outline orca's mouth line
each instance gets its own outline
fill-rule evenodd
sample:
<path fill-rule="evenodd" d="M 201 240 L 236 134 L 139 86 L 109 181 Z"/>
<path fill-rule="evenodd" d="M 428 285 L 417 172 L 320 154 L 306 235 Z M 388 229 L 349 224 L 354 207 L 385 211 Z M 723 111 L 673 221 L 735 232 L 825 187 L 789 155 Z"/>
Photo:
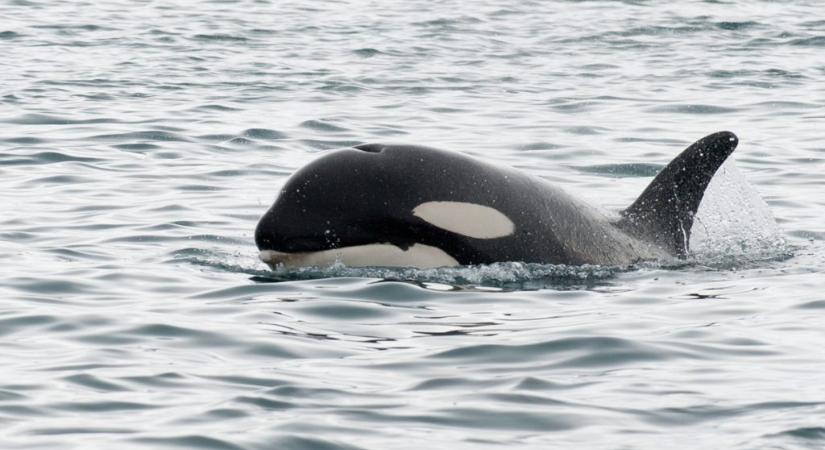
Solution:
<path fill-rule="evenodd" d="M 291 268 L 310 266 L 328 266 L 339 263 L 352 267 L 365 267 L 374 266 L 430 268 L 459 265 L 457 260 L 439 248 L 422 244 L 414 244 L 406 250 L 391 244 L 380 243 L 337 248 L 310 252 L 282 252 L 274 250 L 261 250 L 259 254 L 260 259 L 273 268 L 280 266 Z"/>

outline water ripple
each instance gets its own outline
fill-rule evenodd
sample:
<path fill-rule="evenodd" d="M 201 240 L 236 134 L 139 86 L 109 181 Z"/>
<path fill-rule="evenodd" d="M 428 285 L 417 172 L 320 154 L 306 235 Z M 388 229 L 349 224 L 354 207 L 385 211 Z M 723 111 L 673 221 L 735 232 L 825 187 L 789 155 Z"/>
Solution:
<path fill-rule="evenodd" d="M 140 131 L 92 136 L 90 139 L 108 141 L 130 141 L 137 140 L 160 141 L 177 141 L 184 142 L 189 140 L 187 138 L 172 132 L 160 130 L 153 131 Z"/>
<path fill-rule="evenodd" d="M 188 435 L 186 436 L 159 438 L 143 438 L 133 439 L 134 442 L 147 445 L 153 448 L 160 448 L 167 447 L 191 449 L 222 450 L 246 450 L 247 447 L 236 445 L 230 442 L 206 436 L 196 435 Z"/>
<path fill-rule="evenodd" d="M 607 367 L 645 361 L 661 361 L 677 357 L 696 357 L 684 352 L 678 352 L 672 349 L 666 351 L 625 340 L 611 337 L 579 337 L 553 340 L 540 343 L 516 346 L 504 345 L 477 345 L 453 349 L 435 354 L 430 357 L 437 359 L 459 360 L 465 363 L 482 363 L 489 361 L 498 364 L 522 364 L 526 361 L 540 361 L 544 364 L 551 363 L 556 366 L 568 368 L 575 367 Z"/>
<path fill-rule="evenodd" d="M 84 119 L 77 119 L 61 116 L 46 114 L 40 114 L 30 113 L 18 116 L 1 119 L 0 123 L 4 123 L 24 125 L 68 125 L 91 124 L 120 123 L 122 122 L 116 118 L 104 117 L 92 117 Z"/>

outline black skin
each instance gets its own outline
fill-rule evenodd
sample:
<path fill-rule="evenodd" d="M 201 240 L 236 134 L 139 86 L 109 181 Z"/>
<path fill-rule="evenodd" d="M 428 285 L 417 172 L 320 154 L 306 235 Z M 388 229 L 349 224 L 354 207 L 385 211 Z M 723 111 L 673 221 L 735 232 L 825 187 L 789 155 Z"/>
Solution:
<path fill-rule="evenodd" d="M 614 225 L 588 206 L 545 181 L 508 168 L 501 168 L 461 154 L 417 146 L 368 144 L 327 154 L 296 172 L 283 187 L 276 201 L 261 219 L 254 234 L 258 249 L 285 252 L 307 252 L 378 243 L 389 243 L 405 249 L 417 243 L 438 247 L 463 264 L 487 264 L 499 261 L 514 261 L 567 264 L 601 264 L 620 265 L 669 255 L 684 256 L 686 252 L 683 228 L 689 230 L 705 189 L 716 170 L 736 146 L 736 137 L 727 131 L 707 136 L 689 147 L 659 174 L 634 204 L 622 213 L 622 219 Z M 422 203 L 432 201 L 466 202 L 492 207 L 509 217 L 516 225 L 514 235 L 493 239 L 475 239 L 438 228 L 413 215 L 412 210 Z"/>

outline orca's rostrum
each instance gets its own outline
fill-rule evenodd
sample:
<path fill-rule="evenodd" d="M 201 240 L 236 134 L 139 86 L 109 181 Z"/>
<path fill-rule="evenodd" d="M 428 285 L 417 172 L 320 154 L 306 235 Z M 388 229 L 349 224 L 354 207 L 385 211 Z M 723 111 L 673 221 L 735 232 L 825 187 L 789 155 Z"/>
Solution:
<path fill-rule="evenodd" d="M 261 217 L 254 235 L 262 260 L 274 267 L 280 263 L 290 267 L 327 265 L 338 262 L 351 266 L 398 266 L 431 267 L 480 264 L 509 261 L 536 263 L 626 265 L 641 261 L 686 256 L 694 217 L 711 178 L 739 143 L 734 133 L 722 131 L 706 136 L 688 147 L 656 176 L 637 200 L 613 220 L 546 181 L 509 168 L 502 168 L 462 154 L 418 146 L 367 144 L 329 153 L 300 169 L 286 182 L 272 207 Z"/>

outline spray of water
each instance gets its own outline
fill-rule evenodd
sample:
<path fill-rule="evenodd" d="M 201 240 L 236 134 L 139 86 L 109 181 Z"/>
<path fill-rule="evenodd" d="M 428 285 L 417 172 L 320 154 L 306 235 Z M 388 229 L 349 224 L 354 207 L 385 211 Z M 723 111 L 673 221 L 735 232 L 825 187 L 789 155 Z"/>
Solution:
<path fill-rule="evenodd" d="M 791 249 L 783 237 L 768 205 L 738 170 L 733 160 L 729 159 L 719 170 L 708 186 L 694 222 L 690 244 L 693 253 L 692 258 L 695 263 L 721 269 L 741 267 L 769 260 L 783 259 L 790 255 Z"/>

